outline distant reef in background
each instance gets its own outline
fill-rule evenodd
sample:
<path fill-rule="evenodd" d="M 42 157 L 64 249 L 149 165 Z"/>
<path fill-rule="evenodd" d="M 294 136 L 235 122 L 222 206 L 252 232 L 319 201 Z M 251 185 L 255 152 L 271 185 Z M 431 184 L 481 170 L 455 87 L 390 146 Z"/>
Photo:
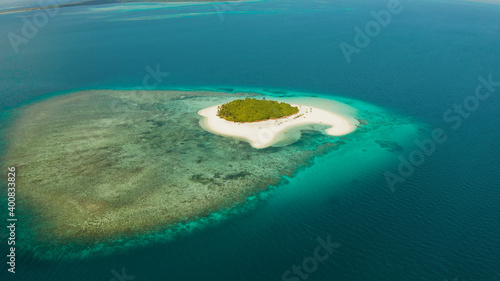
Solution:
<path fill-rule="evenodd" d="M 241 1 L 235 1 L 213 0 L 84 0 L 70 3 L 66 3 L 58 5 L 37 6 L 33 6 L 13 7 L 13 9 L 6 9 L 0 12 L 0 14 L 14 13 L 46 9 L 51 8 L 59 8 L 79 6 L 91 6 L 107 4 L 132 3 L 191 3 L 214 2 L 243 2 Z"/>

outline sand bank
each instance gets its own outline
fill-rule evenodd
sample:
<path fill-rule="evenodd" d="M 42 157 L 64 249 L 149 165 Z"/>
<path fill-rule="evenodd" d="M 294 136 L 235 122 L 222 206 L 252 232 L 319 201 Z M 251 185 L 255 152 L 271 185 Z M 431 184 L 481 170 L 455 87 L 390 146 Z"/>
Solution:
<path fill-rule="evenodd" d="M 199 110 L 198 114 L 204 118 L 200 121 L 200 125 L 206 130 L 215 134 L 232 137 L 246 141 L 251 144 L 252 147 L 261 149 L 275 145 L 279 146 L 292 143 L 296 141 L 300 138 L 300 130 L 307 129 L 322 131 L 331 136 L 340 136 L 348 134 L 355 130 L 357 123 L 351 116 L 344 116 L 335 112 L 307 105 L 307 100 L 303 100 L 302 104 L 291 104 L 299 108 L 299 112 L 283 118 L 254 122 L 241 123 L 228 121 L 217 116 L 218 105 Z M 311 98 L 311 103 L 319 102 L 317 98 Z"/>

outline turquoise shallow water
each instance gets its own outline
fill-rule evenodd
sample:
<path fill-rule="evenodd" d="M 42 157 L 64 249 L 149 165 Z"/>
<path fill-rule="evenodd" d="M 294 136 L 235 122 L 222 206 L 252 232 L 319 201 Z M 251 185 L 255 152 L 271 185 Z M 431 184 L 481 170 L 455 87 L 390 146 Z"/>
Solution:
<path fill-rule="evenodd" d="M 322 2 L 278 2 L 242 3 L 219 17 L 213 5 L 192 6 L 170 10 L 136 6 L 126 11 L 106 6 L 96 8 L 76 7 L 64 9 L 15 54 L 7 40 L 0 40 L 1 108 L 7 110 L 50 93 L 81 88 L 140 88 L 149 66 L 170 73 L 155 88 L 182 88 L 279 90 L 278 94 L 298 92 L 333 94 L 369 102 L 421 121 L 433 128 L 443 128 L 449 137 L 407 180 L 391 192 L 383 176 L 386 170 L 397 171 L 397 153 L 379 152 L 388 161 L 366 166 L 380 145 L 366 142 L 353 142 L 343 148 L 351 156 L 349 160 L 326 156 L 317 158 L 315 164 L 300 172 L 286 184 L 270 192 L 252 208 L 235 216 L 177 236 L 138 247 L 129 247 L 110 255 L 92 255 L 82 260 L 41 260 L 28 253 L 19 255 L 16 275 L 6 274 L 3 262 L 0 277 L 15 280 L 110 280 L 123 268 L 137 280 L 281 280 L 283 273 L 313 254 L 319 236 L 325 240 L 328 235 L 341 246 L 305 279 L 312 280 L 477 280 L 500 280 L 498 183 L 500 151 L 497 146 L 500 133 L 498 126 L 499 89 L 454 131 L 442 118 L 444 112 L 474 93 L 480 75 L 500 80 L 498 51 L 500 47 L 498 19 L 499 5 L 474 2 L 438 2 L 422 1 L 402 2 L 404 10 L 348 64 L 338 46 L 341 41 L 352 42 L 355 28 L 371 20 L 370 11 L 386 8 L 386 1 Z M 9 32 L 21 32 L 23 14 L 0 15 L 0 36 L 5 39 Z M 1 253 L 5 252 L 5 242 L 2 238 Z M 182 16 L 166 18 L 169 14 Z"/>
<path fill-rule="evenodd" d="M 19 205 L 30 213 L 21 219 L 30 227 L 20 229 L 18 233 L 23 242 L 22 252 L 43 260 L 86 258 L 90 256 L 116 254 L 117 248 L 124 252 L 128 248 L 175 239 L 179 235 L 226 220 L 255 208 L 275 191 L 286 190 L 278 198 L 285 201 L 276 207 L 300 205 L 310 207 L 308 202 L 320 202 L 322 197 L 331 195 L 330 189 L 318 188 L 282 189 L 289 181 L 285 178 L 280 182 L 281 176 L 291 177 L 312 164 L 311 157 L 324 155 L 336 161 L 328 164 L 332 173 L 330 186 L 346 186 L 359 176 L 360 170 L 367 174 L 377 167 L 388 167 L 392 156 L 412 147 L 412 140 L 418 137 L 427 127 L 416 120 L 395 114 L 376 106 L 348 98 L 298 92 L 255 89 L 234 89 L 234 93 L 193 91 L 115 91 L 111 90 L 64 92 L 47 95 L 45 99 L 23 108 L 9 112 L 19 117 L 5 133 L 9 138 L 10 149 L 5 159 L 13 165 L 20 165 L 18 185 Z M 349 135 L 333 138 L 310 131 L 303 132 L 301 139 L 284 147 L 264 149 L 252 149 L 247 143 L 209 134 L 199 126 L 199 109 L 222 103 L 241 96 L 243 92 L 265 95 L 269 98 L 314 106 L 353 118 L 358 129 Z M 216 206 L 221 211 L 201 220 L 180 223 L 169 229 L 151 233 L 149 228 L 168 223 L 170 217 L 188 217 L 197 216 Z M 136 234 L 107 240 L 102 237 L 123 225 L 132 229 Z M 273 185 L 268 192 L 255 193 L 263 184 Z M 251 197 L 243 206 L 234 204 L 243 197 Z M 72 241 L 69 237 L 80 236 L 85 241 Z M 290 210 L 285 210 L 282 216 L 288 216 Z M 195 198 L 204 198 L 202 203 Z M 274 208 L 273 215 L 280 209 Z"/>

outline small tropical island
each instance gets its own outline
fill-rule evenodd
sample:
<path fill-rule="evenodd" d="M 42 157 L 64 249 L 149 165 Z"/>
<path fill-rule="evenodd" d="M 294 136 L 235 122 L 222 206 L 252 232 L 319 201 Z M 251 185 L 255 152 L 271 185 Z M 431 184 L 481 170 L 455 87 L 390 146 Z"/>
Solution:
<path fill-rule="evenodd" d="M 280 118 L 292 115 L 298 113 L 299 111 L 298 107 L 282 102 L 264 99 L 260 100 L 253 98 L 246 98 L 232 101 L 224 104 L 218 107 L 217 116 L 226 120 L 236 122 L 253 122 Z"/>
<path fill-rule="evenodd" d="M 200 125 L 206 130 L 215 134 L 234 138 L 246 141 L 253 147 L 260 149 L 272 146 L 284 146 L 295 142 L 300 139 L 302 130 L 311 130 L 324 131 L 327 135 L 338 136 L 348 134 L 355 130 L 356 126 L 348 116 L 343 116 L 335 112 L 326 110 L 303 104 L 291 104 L 274 100 L 270 100 L 263 97 L 262 99 L 248 98 L 234 100 L 224 104 L 214 106 L 200 110 L 198 114 L 204 118 L 200 121 Z"/>

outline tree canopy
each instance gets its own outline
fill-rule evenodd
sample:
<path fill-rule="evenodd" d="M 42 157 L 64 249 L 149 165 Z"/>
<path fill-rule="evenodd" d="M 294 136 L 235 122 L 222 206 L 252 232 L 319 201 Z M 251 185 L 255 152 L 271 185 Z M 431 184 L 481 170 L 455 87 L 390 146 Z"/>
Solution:
<path fill-rule="evenodd" d="M 269 100 L 260 100 L 253 98 L 246 98 L 232 101 L 219 106 L 217 114 L 219 117 L 229 121 L 238 122 L 252 122 L 278 118 L 287 116 L 298 113 L 298 108 L 286 103 Z"/>

